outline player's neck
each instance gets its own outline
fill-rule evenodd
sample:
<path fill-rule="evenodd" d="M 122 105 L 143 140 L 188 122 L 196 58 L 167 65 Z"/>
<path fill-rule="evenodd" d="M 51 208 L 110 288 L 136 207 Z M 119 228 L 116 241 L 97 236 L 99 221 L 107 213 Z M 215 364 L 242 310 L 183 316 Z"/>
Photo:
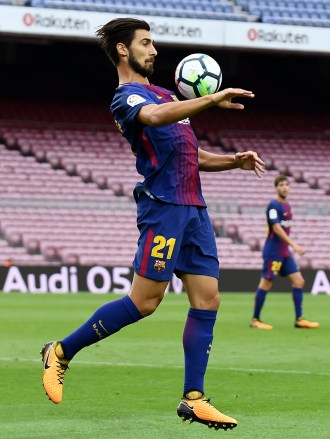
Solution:
<path fill-rule="evenodd" d="M 286 202 L 286 198 L 288 197 L 282 197 L 278 195 L 277 198 L 278 201 L 282 203 L 285 203 Z"/>
<path fill-rule="evenodd" d="M 119 85 L 129 83 L 137 83 L 141 84 L 148 85 L 150 84 L 148 78 L 144 77 L 140 74 L 132 70 L 124 68 L 118 68 Z"/>

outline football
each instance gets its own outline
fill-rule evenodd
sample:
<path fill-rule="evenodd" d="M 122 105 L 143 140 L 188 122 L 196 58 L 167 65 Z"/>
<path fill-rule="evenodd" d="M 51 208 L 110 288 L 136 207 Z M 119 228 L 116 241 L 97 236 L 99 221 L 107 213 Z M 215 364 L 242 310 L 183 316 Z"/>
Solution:
<path fill-rule="evenodd" d="M 175 82 L 178 89 L 181 94 L 188 99 L 192 99 L 197 97 L 201 97 L 205 95 L 212 94 L 218 91 L 221 85 L 222 79 L 222 72 L 220 66 L 213 58 L 206 54 L 196 53 L 188 56 L 181 60 L 175 71 Z"/>

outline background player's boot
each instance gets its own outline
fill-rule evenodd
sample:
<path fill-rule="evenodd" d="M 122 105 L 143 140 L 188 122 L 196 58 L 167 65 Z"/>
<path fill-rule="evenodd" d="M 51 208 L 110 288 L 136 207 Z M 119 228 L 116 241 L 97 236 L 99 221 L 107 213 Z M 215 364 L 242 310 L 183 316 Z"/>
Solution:
<path fill-rule="evenodd" d="M 64 375 L 68 367 L 69 360 L 65 359 L 63 349 L 60 342 L 56 341 L 46 343 L 40 352 L 42 355 L 42 360 L 44 365 L 43 376 L 43 385 L 47 395 L 52 402 L 56 403 L 60 403 L 62 399 Z"/>
<path fill-rule="evenodd" d="M 320 326 L 318 322 L 311 322 L 307 320 L 303 317 L 299 317 L 301 318 L 297 319 L 294 326 L 298 328 L 303 328 L 312 329 L 317 328 Z"/>
<path fill-rule="evenodd" d="M 210 400 L 205 398 L 205 395 L 198 391 L 190 391 L 182 399 L 177 409 L 178 416 L 184 421 L 188 420 L 191 422 L 198 422 L 206 425 L 211 428 L 228 430 L 226 429 L 232 429 L 237 426 L 237 421 L 234 419 L 225 415 L 219 411 L 212 405 L 210 404 Z"/>
<path fill-rule="evenodd" d="M 260 329 L 269 330 L 273 329 L 273 326 L 264 323 L 258 319 L 254 318 L 253 318 L 250 324 L 250 327 Z"/>

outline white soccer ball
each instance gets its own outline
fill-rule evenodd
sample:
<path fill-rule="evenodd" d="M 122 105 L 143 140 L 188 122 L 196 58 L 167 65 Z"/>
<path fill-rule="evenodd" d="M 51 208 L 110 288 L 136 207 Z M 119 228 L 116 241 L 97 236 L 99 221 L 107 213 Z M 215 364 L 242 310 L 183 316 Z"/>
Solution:
<path fill-rule="evenodd" d="M 175 71 L 175 82 L 178 89 L 181 94 L 188 99 L 191 99 L 214 93 L 218 91 L 221 85 L 222 79 L 222 74 L 220 66 L 213 58 L 208 55 L 199 53 L 195 53 L 188 56 L 181 60 Z"/>

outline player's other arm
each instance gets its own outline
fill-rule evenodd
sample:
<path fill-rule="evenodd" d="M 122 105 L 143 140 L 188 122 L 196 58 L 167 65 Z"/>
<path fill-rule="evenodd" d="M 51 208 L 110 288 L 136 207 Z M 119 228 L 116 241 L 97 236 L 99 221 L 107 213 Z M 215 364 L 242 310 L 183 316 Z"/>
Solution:
<path fill-rule="evenodd" d="M 201 171 L 211 172 L 222 171 L 238 168 L 245 170 L 253 170 L 259 178 L 261 174 L 265 172 L 264 168 L 265 164 L 261 159 L 256 152 L 253 151 L 239 152 L 234 155 L 220 155 L 208 152 L 199 148 L 198 153 L 199 167 Z"/>
<path fill-rule="evenodd" d="M 232 99 L 239 97 L 253 98 L 255 96 L 252 92 L 237 88 L 229 88 L 211 95 L 207 95 L 199 98 L 189 100 L 168 102 L 160 105 L 154 104 L 144 105 L 139 111 L 137 115 L 137 120 L 142 124 L 150 126 L 160 126 L 170 124 L 192 116 L 211 107 L 216 107 L 228 109 L 235 109 L 240 110 L 245 109 L 243 105 L 236 102 L 232 102 Z"/>
<path fill-rule="evenodd" d="M 300 255 L 304 255 L 305 253 L 305 249 L 297 244 L 296 244 L 294 240 L 292 240 L 279 223 L 276 223 L 272 225 L 272 229 L 277 236 L 293 248 L 294 251 Z"/>

